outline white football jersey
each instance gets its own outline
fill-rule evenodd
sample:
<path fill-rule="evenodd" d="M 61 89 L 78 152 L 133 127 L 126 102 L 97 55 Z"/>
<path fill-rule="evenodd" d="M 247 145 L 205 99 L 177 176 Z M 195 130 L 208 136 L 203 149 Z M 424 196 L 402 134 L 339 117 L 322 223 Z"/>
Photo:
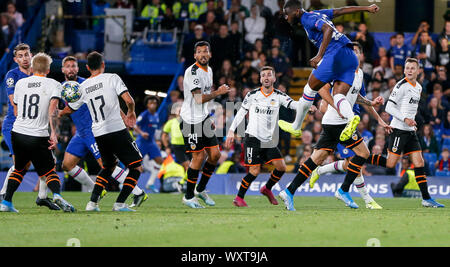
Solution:
<path fill-rule="evenodd" d="M 262 91 L 262 87 L 249 92 L 244 99 L 241 107 L 248 111 L 249 115 L 249 121 L 245 132 L 248 134 L 257 138 L 262 142 L 270 142 L 273 138 L 273 134 L 278 121 L 278 115 L 280 106 L 282 105 L 289 109 L 293 101 L 293 99 L 286 94 L 274 88 L 270 94 L 266 94 Z"/>
<path fill-rule="evenodd" d="M 210 94 L 213 83 L 213 75 L 212 70 L 209 66 L 206 70 L 197 63 L 195 63 L 185 70 L 183 85 L 184 89 L 184 101 L 181 108 L 180 115 L 183 120 L 184 121 L 190 124 L 196 124 L 200 123 L 207 118 L 208 114 L 208 103 L 198 104 L 195 102 L 193 92 L 195 90 L 200 89 L 202 94 Z"/>
<path fill-rule="evenodd" d="M 406 77 L 398 82 L 392 91 L 388 100 L 397 106 L 401 113 L 407 118 L 414 120 L 417 112 L 419 103 L 421 98 L 422 86 L 416 81 L 415 86 L 410 83 Z M 390 126 L 397 129 L 408 131 L 414 131 L 416 130 L 415 126 L 408 126 L 405 122 L 393 117 Z"/>
<path fill-rule="evenodd" d="M 351 87 L 348 92 L 345 99 L 349 102 L 352 107 L 355 105 L 357 98 L 363 85 L 363 71 L 359 68 L 356 73 Z M 322 119 L 322 124 L 331 125 L 338 125 L 347 124 L 348 119 L 344 119 L 340 117 L 337 111 L 330 105 L 328 105 L 327 110 L 324 115 Z M 338 102 L 337 108 L 339 108 L 339 104 Z"/>
<path fill-rule="evenodd" d="M 122 119 L 120 112 L 121 111 L 118 96 L 119 96 L 128 91 L 122 80 L 117 74 L 104 73 L 87 79 L 81 84 L 80 88 L 82 95 L 78 101 L 68 104 L 71 109 L 76 110 L 80 108 L 85 102 L 88 107 L 92 120 L 92 131 L 95 137 L 101 136 L 110 133 L 116 132 L 125 129 L 126 127 Z"/>
<path fill-rule="evenodd" d="M 26 135 L 38 137 L 49 137 L 49 123 L 48 112 L 51 99 L 56 98 L 60 99 L 62 88 L 60 83 L 53 79 L 42 76 L 34 75 L 20 80 L 16 84 L 14 95 L 14 102 L 17 106 L 17 117 L 14 123 L 12 131 Z"/>

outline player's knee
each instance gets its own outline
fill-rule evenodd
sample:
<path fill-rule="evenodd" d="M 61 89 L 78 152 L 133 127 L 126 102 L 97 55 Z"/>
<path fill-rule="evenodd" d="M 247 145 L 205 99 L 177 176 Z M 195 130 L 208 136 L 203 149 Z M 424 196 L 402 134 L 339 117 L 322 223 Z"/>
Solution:
<path fill-rule="evenodd" d="M 217 163 L 221 155 L 220 152 L 216 152 L 218 153 L 211 153 L 210 157 L 210 161 L 213 163 Z"/>
<path fill-rule="evenodd" d="M 75 166 L 75 165 L 70 163 L 66 161 L 63 161 L 62 166 L 63 171 L 68 172 L 74 168 Z"/>
<path fill-rule="evenodd" d="M 256 166 L 251 166 L 249 169 L 249 173 L 253 175 L 254 176 L 258 176 L 260 172 L 260 166 L 258 165 Z"/>
<path fill-rule="evenodd" d="M 386 164 L 386 168 L 394 168 L 396 164 L 396 162 L 389 162 L 389 160 Z"/>

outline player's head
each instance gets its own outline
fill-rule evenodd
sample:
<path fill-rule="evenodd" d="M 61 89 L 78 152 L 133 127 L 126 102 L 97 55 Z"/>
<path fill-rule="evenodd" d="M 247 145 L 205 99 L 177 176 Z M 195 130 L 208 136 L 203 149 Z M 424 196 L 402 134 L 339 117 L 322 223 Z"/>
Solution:
<path fill-rule="evenodd" d="M 404 75 L 405 73 L 406 78 L 408 78 L 408 80 L 416 80 L 419 73 L 419 63 L 417 59 L 413 58 L 407 58 L 405 62 Z"/>
<path fill-rule="evenodd" d="M 276 82 L 276 77 L 274 68 L 270 66 L 265 66 L 261 68 L 260 75 L 260 81 L 263 87 L 268 88 L 272 87 L 275 82 Z"/>
<path fill-rule="evenodd" d="M 351 43 L 354 51 L 359 61 L 360 63 L 362 59 L 363 50 L 362 45 L 358 42 L 353 42 Z"/>
<path fill-rule="evenodd" d="M 87 69 L 91 72 L 98 71 L 99 69 L 102 73 L 104 71 L 105 67 L 105 62 L 104 64 L 103 56 L 99 53 L 95 51 L 92 52 L 87 55 Z"/>
<path fill-rule="evenodd" d="M 205 66 L 209 63 L 210 57 L 211 59 L 210 45 L 207 41 L 200 41 L 196 43 L 194 47 L 194 59 L 201 65 Z"/>
<path fill-rule="evenodd" d="M 283 9 L 284 15 L 285 13 L 285 18 L 291 25 L 295 23 L 296 21 L 300 16 L 303 12 L 302 9 L 302 5 L 300 0 L 287 0 L 284 5 Z"/>
<path fill-rule="evenodd" d="M 33 57 L 31 61 L 31 68 L 33 73 L 36 74 L 42 75 L 46 75 L 48 74 L 50 70 L 50 66 L 52 62 L 52 60 L 50 56 L 44 53 L 40 52 Z"/>
<path fill-rule="evenodd" d="M 25 69 L 29 69 L 31 65 L 31 60 L 32 56 L 29 45 L 24 43 L 19 43 L 21 44 L 16 45 L 13 51 L 14 57 L 14 61 L 18 64 L 20 68 Z"/>
<path fill-rule="evenodd" d="M 66 80 L 75 81 L 77 80 L 77 75 L 79 70 L 78 63 L 76 58 L 72 56 L 66 56 L 62 61 L 62 71 L 65 76 L 65 78 Z"/>
<path fill-rule="evenodd" d="M 145 97 L 144 102 L 146 108 L 151 112 L 156 112 L 157 108 L 159 104 L 159 98 L 155 96 L 152 95 L 150 96 Z"/>

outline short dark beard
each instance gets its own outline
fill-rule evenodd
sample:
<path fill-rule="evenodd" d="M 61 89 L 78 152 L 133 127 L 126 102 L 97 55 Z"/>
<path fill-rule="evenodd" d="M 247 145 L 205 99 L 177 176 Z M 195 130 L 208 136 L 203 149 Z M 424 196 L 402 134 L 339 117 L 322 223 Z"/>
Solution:
<path fill-rule="evenodd" d="M 77 75 L 70 76 L 66 76 L 65 74 L 65 79 L 71 81 L 76 81 L 77 79 Z"/>

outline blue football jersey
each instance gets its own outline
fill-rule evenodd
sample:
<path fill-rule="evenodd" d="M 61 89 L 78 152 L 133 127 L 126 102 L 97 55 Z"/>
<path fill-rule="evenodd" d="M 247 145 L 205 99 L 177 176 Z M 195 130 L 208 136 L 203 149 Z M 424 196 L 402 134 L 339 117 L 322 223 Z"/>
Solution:
<path fill-rule="evenodd" d="M 310 41 L 319 49 L 323 39 L 323 35 L 322 28 L 324 24 L 328 24 L 333 30 L 332 37 L 330 42 L 326 50 L 326 53 L 338 50 L 338 49 L 347 44 L 351 43 L 347 36 L 337 31 L 337 30 L 331 20 L 333 19 L 333 9 L 326 9 L 322 10 L 318 10 L 314 11 L 306 12 L 302 15 L 300 21 L 304 28 L 307 34 Z"/>
<path fill-rule="evenodd" d="M 148 110 L 145 110 L 145 111 L 141 113 L 137 119 L 136 123 L 142 131 L 147 132 L 149 135 L 149 139 L 144 139 L 140 134 L 137 138 L 137 140 L 142 141 L 154 142 L 154 137 L 156 129 L 158 129 L 159 121 L 159 117 L 158 113 L 151 114 Z"/>
<path fill-rule="evenodd" d="M 26 74 L 21 71 L 20 71 L 19 67 L 17 67 L 7 72 L 4 81 L 4 86 L 5 86 L 8 98 L 8 108 L 7 113 L 4 120 L 3 127 L 8 129 L 12 127 L 16 119 L 16 117 L 14 114 L 14 109 L 9 99 L 9 96 L 14 94 L 16 82 L 23 78 L 29 77 L 30 76 Z"/>

